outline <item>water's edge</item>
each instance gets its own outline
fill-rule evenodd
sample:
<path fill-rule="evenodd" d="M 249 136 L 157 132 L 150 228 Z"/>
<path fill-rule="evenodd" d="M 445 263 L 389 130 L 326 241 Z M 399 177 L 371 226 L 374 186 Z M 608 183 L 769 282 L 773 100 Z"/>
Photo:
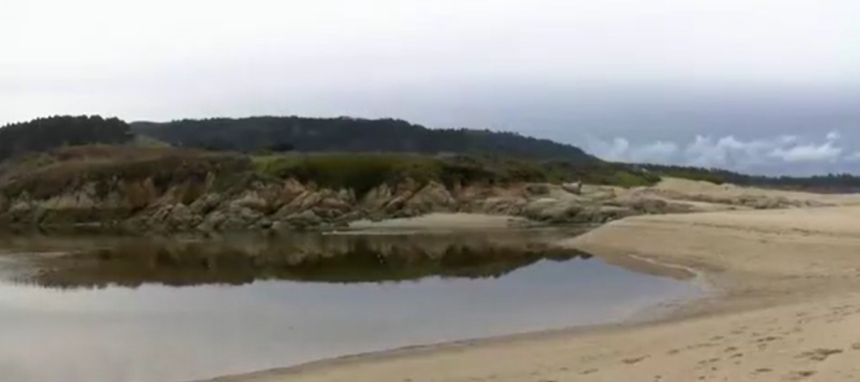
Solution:
<path fill-rule="evenodd" d="M 698 295 L 664 301 L 639 309 L 625 317 L 600 324 L 578 325 L 535 331 L 530 331 L 503 335 L 416 345 L 321 359 L 296 365 L 206 379 L 185 382 L 247 382 L 259 377 L 284 376 L 296 375 L 320 369 L 356 364 L 422 356 L 428 354 L 466 348 L 486 346 L 498 344 L 512 344 L 522 341 L 538 341 L 542 339 L 577 336 L 600 331 L 609 331 L 675 320 L 684 316 L 685 309 L 706 300 L 725 298 L 720 289 L 708 280 L 707 273 L 691 267 L 659 261 L 634 254 L 625 254 L 627 258 L 648 263 L 669 270 L 681 270 L 692 274 L 691 282 L 702 292 Z"/>
<path fill-rule="evenodd" d="M 98 239 L 83 247 L 80 242 L 38 238 L 36 251 L 12 252 L 0 259 L 13 265 L 19 260 L 36 268 L 1 266 L 15 276 L 31 271 L 27 278 L 3 282 L 11 289 L 0 298 L 0 309 L 15 317 L 8 328 L 22 331 L 0 347 L 13 370 L 0 373 L 13 380 L 54 379 L 76 369 L 72 381 L 194 381 L 237 382 L 260 376 L 279 378 L 318 368 L 415 356 L 453 349 L 554 338 L 649 323 L 674 318 L 680 310 L 710 295 L 707 276 L 695 269 L 656 261 L 640 256 L 594 256 L 563 244 L 575 233 L 567 230 L 562 236 L 537 231 L 518 236 L 503 232 L 501 236 L 443 236 L 345 237 L 341 235 L 295 237 L 286 242 L 228 241 L 218 242 Z M 55 350 L 39 365 L 23 349 L 35 338 L 56 338 L 71 335 L 68 345 Z M 77 354 L 71 350 L 83 337 L 93 351 Z M 116 336 L 125 339 L 127 350 L 113 351 Z M 22 244 L 6 238 L 3 249 Z M 106 319 L 115 320 L 115 326 L 99 326 Z M 154 329 L 156 336 L 139 336 Z"/>

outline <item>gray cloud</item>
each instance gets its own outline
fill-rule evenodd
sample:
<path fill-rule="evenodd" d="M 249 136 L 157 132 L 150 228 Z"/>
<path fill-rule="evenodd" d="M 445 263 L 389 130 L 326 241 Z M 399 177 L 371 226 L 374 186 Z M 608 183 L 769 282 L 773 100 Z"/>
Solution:
<path fill-rule="evenodd" d="M 823 170 L 841 169 L 845 165 L 860 160 L 860 153 L 849 151 L 842 140 L 842 135 L 836 131 L 832 131 L 817 139 L 807 139 L 792 135 L 783 135 L 774 137 L 744 140 L 731 135 L 720 137 L 698 135 L 693 140 L 683 143 L 678 143 L 662 141 L 633 143 L 624 138 L 616 138 L 612 140 L 588 139 L 585 146 L 588 151 L 607 160 L 627 162 L 640 162 L 726 168 L 744 171 L 763 172 L 790 172 L 791 166 L 798 166 L 805 170 L 812 168 Z"/>
<path fill-rule="evenodd" d="M 411 0 L 319 0 L 313 1 L 233 0 L 3 0 L 0 13 L 0 123 L 56 113 L 112 113 L 128 119 L 163 119 L 220 115 L 279 114 L 377 114 L 401 116 L 409 112 L 386 100 L 430 94 L 452 99 L 475 85 L 494 89 L 493 95 L 516 94 L 519 83 L 537 85 L 545 95 L 557 89 L 573 89 L 686 84 L 693 88 L 712 87 L 794 88 L 835 87 L 860 82 L 860 49 L 855 41 L 860 32 L 860 4 L 854 0 L 700 0 L 658 0 L 645 3 L 634 0 Z M 371 108 L 364 104 L 367 97 L 381 100 Z M 433 105 L 418 105 L 426 116 Z M 600 101 L 579 100 L 600 108 Z"/>
<path fill-rule="evenodd" d="M 472 127 L 515 131 L 579 145 L 609 159 L 718 166 L 761 172 L 811 172 L 860 169 L 860 48 L 858 44 L 860 3 L 855 0 L 655 0 L 647 3 L 634 0 L 385 0 L 247 1 L 217 0 L 0 0 L 0 124 L 54 114 L 103 114 L 134 120 L 292 114 L 319 116 L 398 117 L 435 127 Z"/>

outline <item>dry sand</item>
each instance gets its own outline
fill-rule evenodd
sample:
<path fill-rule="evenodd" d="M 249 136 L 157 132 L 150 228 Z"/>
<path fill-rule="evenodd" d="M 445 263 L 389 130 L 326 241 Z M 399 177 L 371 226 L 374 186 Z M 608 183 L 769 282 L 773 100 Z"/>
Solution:
<path fill-rule="evenodd" d="M 213 380 L 220 382 L 451 382 L 484 381 L 506 382 L 623 381 L 860 381 L 860 207 L 828 208 L 757 211 L 738 211 L 680 215 L 642 216 L 614 222 L 582 236 L 560 243 L 599 255 L 616 264 L 674 277 L 689 277 L 678 268 L 695 270 L 715 293 L 711 297 L 689 304 L 658 320 L 582 329 L 571 329 L 454 344 L 416 348 L 315 363 L 299 367 Z M 656 267 L 654 263 L 673 264 L 670 268 Z"/>
<path fill-rule="evenodd" d="M 713 183 L 666 177 L 656 185 L 632 190 L 633 193 L 641 192 L 660 195 L 670 200 L 696 202 L 708 204 L 740 204 L 745 199 L 762 199 L 781 200 L 790 204 L 796 204 L 800 206 L 835 206 L 860 205 L 860 195 L 850 194 L 826 194 L 739 186 L 730 184 L 717 185 Z"/>

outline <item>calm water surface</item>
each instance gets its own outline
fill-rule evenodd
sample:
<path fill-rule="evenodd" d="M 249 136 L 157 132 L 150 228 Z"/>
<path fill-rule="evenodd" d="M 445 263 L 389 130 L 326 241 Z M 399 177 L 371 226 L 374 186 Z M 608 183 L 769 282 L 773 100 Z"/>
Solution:
<path fill-rule="evenodd" d="M 304 235 L 285 238 L 230 238 L 204 241 L 108 238 L 0 238 L 2 281 L 0 288 L 0 382 L 179 382 L 298 364 L 323 358 L 399 347 L 613 321 L 655 304 L 698 294 L 691 284 L 627 271 L 581 253 L 550 248 L 541 243 L 554 233 L 521 232 L 474 235 L 367 237 Z"/>

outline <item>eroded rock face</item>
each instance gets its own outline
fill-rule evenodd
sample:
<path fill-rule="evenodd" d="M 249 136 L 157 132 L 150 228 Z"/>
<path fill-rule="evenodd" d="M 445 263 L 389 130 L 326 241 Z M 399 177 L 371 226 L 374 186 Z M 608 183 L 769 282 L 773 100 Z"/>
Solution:
<path fill-rule="evenodd" d="M 529 203 L 526 197 L 515 197 L 495 196 L 484 199 L 479 199 L 462 205 L 460 211 L 472 213 L 481 213 L 495 215 L 504 215 L 517 216 L 522 215 L 524 207 Z"/>
<path fill-rule="evenodd" d="M 530 184 L 526 185 L 525 190 L 528 196 L 545 196 L 550 194 L 550 187 L 545 184 L 538 183 L 534 184 Z"/>
<path fill-rule="evenodd" d="M 152 179 L 127 182 L 116 180 L 99 184 L 88 182 L 73 185 L 53 195 L 37 198 L 25 191 L 16 195 L 0 194 L 0 222 L 7 224 L 50 226 L 96 224 L 130 229 L 174 232 L 190 230 L 217 231 L 260 229 L 293 230 L 339 228 L 359 219 L 380 219 L 417 216 L 437 212 L 463 212 L 524 217 L 547 224 L 600 223 L 632 215 L 691 212 L 696 208 L 688 202 L 698 197 L 687 195 L 672 199 L 664 192 L 569 184 L 460 185 L 447 186 L 438 182 L 420 183 L 407 179 L 398 184 L 382 184 L 359 196 L 350 189 L 331 190 L 291 179 L 280 181 L 254 181 L 239 190 L 217 189 L 211 185 L 218 181 L 211 174 L 202 181 L 185 180 L 175 185 L 160 185 Z M 797 201 L 787 199 L 748 197 L 729 201 L 734 205 L 746 208 L 778 208 L 799 206 Z"/>
<path fill-rule="evenodd" d="M 560 200 L 552 198 L 541 198 L 526 205 L 523 211 L 523 215 L 529 219 L 551 223 L 589 222 L 584 220 L 582 213 L 585 207 L 583 204 L 575 200 Z"/>
<path fill-rule="evenodd" d="M 582 192 L 582 183 L 578 182 L 575 182 L 571 183 L 566 183 L 562 184 L 562 189 L 572 194 L 576 195 L 580 195 Z"/>
<path fill-rule="evenodd" d="M 190 206 L 191 210 L 196 214 L 201 215 L 205 215 L 211 212 L 220 205 L 223 201 L 223 196 L 218 193 L 210 193 L 205 195 L 193 202 Z"/>
<path fill-rule="evenodd" d="M 431 182 L 416 192 L 404 202 L 402 208 L 413 212 L 417 214 L 425 214 L 431 212 L 449 212 L 456 209 L 456 201 L 452 196 L 444 185 L 436 182 Z"/>

